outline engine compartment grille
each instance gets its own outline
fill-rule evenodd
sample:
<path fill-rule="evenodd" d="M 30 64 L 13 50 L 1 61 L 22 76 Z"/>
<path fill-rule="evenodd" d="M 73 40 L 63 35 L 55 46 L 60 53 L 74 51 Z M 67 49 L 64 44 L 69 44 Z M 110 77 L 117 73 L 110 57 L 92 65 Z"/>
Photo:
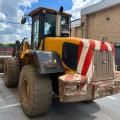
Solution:
<path fill-rule="evenodd" d="M 112 52 L 106 51 L 93 51 L 93 55 L 94 53 L 93 58 L 93 66 L 94 68 L 93 81 L 96 81 L 110 79 L 108 80 L 114 79 L 114 74 L 113 63 L 113 59 Z"/>

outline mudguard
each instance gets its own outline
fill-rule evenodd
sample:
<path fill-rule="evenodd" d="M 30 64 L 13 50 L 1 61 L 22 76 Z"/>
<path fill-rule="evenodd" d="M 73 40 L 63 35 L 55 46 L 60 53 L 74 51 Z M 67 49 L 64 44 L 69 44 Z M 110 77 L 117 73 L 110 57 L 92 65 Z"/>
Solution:
<path fill-rule="evenodd" d="M 33 56 L 34 56 L 36 64 L 37 64 L 37 66 L 39 74 L 44 74 L 57 73 L 64 72 L 64 69 L 61 62 L 59 55 L 55 52 L 48 52 L 42 51 L 32 50 L 34 51 L 30 51 Z"/>

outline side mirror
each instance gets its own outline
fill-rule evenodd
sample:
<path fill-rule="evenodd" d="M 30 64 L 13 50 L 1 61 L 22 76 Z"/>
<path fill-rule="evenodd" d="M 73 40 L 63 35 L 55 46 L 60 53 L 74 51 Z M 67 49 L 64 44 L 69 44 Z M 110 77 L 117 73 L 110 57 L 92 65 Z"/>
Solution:
<path fill-rule="evenodd" d="M 26 18 L 27 17 L 23 16 L 22 15 L 21 24 L 25 24 L 26 22 Z"/>

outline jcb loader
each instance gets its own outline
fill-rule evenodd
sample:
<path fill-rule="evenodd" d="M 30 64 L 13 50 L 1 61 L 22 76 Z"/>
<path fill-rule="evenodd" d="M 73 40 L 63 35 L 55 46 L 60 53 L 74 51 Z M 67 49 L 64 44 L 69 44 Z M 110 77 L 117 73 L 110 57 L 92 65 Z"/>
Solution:
<path fill-rule="evenodd" d="M 38 8 L 29 13 L 29 15 L 32 19 L 31 43 L 29 43 L 28 39 L 24 38 L 22 42 L 16 41 L 16 47 L 13 54 L 13 58 L 7 59 L 4 64 L 5 82 L 6 87 L 14 87 L 18 85 L 19 89 L 19 93 L 21 104 L 23 110 L 27 116 L 35 116 L 47 112 L 51 106 L 52 100 L 52 94 L 55 93 L 59 98 L 60 102 L 69 102 L 88 101 L 92 101 L 96 99 L 115 94 L 120 92 L 120 73 L 115 71 L 115 63 L 114 61 L 115 57 L 114 50 L 114 46 L 110 43 L 103 41 L 98 41 L 96 40 L 71 37 L 71 33 L 70 31 L 71 27 L 70 22 L 71 15 L 68 14 L 62 11 L 58 11 L 46 8 Z M 21 22 L 25 22 L 27 20 L 23 17 Z"/>

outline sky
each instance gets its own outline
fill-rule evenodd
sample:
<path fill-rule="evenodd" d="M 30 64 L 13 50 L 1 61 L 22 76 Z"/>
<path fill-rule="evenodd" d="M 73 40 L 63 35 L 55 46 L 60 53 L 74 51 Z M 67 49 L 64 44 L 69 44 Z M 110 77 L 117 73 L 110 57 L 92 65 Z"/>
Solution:
<path fill-rule="evenodd" d="M 6 20 L 8 22 L 20 23 L 20 21 L 21 17 L 25 14 L 27 14 L 32 10 L 38 7 L 45 7 L 52 8 L 56 10 L 59 10 L 60 6 L 62 6 L 64 7 L 64 11 L 68 13 L 72 14 L 72 20 L 80 18 L 80 10 L 85 7 L 89 5 L 93 4 L 101 0 L 0 0 L 0 43 L 2 42 L 6 43 L 10 42 L 14 43 L 16 40 L 20 40 L 21 41 L 24 37 L 28 37 L 29 40 L 31 37 L 31 26 L 29 25 L 14 24 L 10 23 L 6 23 Z M 5 22 L 3 22 L 4 20 Z"/>

